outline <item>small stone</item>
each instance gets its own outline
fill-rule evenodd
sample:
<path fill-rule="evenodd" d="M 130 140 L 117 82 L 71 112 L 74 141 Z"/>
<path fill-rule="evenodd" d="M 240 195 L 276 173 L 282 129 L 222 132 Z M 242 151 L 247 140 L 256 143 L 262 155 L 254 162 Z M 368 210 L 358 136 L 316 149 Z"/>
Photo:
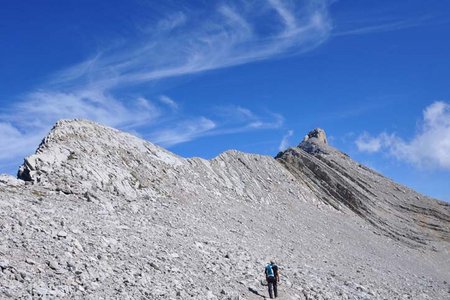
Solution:
<path fill-rule="evenodd" d="M 74 262 L 69 260 L 69 261 L 66 262 L 66 264 L 70 271 L 71 270 L 76 268 L 76 267 Z"/>
<path fill-rule="evenodd" d="M 19 273 L 16 273 L 14 276 L 14 278 L 15 280 L 20 282 L 24 282 L 23 278 L 22 277 Z"/>
<path fill-rule="evenodd" d="M 25 262 L 31 265 L 35 265 L 37 263 L 33 260 L 28 258 L 24 260 L 26 261 Z"/>
<path fill-rule="evenodd" d="M 58 237 L 63 238 L 67 237 L 67 233 L 64 231 L 59 231 L 57 234 Z"/>
<path fill-rule="evenodd" d="M 28 276 L 26 272 L 22 271 L 19 272 L 20 275 L 24 280 L 27 279 Z"/>
<path fill-rule="evenodd" d="M 83 252 L 84 250 L 81 244 L 77 239 L 73 239 L 73 243 L 74 245 L 79 251 Z"/>
<path fill-rule="evenodd" d="M 208 300 L 213 300 L 218 298 L 213 294 L 213 293 L 212 291 L 208 291 L 206 296 Z"/>
<path fill-rule="evenodd" d="M 57 270 L 59 269 L 59 266 L 57 262 L 53 260 L 49 260 L 51 261 L 47 261 L 47 265 L 52 269 L 56 271 Z"/>
<path fill-rule="evenodd" d="M 155 262 L 150 262 L 150 264 L 149 265 L 153 268 L 157 270 L 160 270 L 159 266 L 154 263 Z"/>
<path fill-rule="evenodd" d="M 10 266 L 8 261 L 6 260 L 0 260 L 0 267 L 1 269 L 5 269 L 9 267 Z"/>

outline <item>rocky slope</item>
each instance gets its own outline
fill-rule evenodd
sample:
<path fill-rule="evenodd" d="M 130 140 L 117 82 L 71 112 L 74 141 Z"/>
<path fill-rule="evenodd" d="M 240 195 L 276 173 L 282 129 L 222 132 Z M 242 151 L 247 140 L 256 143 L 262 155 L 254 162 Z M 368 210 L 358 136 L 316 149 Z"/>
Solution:
<path fill-rule="evenodd" d="M 429 245 L 434 249 L 439 246 L 433 244 L 436 240 L 450 242 L 450 207 L 448 203 L 428 198 L 404 186 L 398 184 L 362 165 L 354 161 L 345 154 L 327 144 L 325 132 L 319 128 L 308 134 L 298 147 L 291 148 L 277 155 L 276 159 L 280 162 L 303 184 L 309 186 L 320 199 L 339 210 L 351 210 L 385 234 L 412 246 Z"/>
<path fill-rule="evenodd" d="M 264 264 L 272 257 L 281 267 L 280 299 L 446 299 L 450 294 L 450 275 L 449 209 L 445 204 L 419 195 L 361 167 L 324 143 L 326 137 L 313 134 L 297 148 L 289 149 L 275 160 L 271 157 L 228 151 L 211 160 L 181 158 L 161 148 L 125 133 L 86 121 L 59 121 L 39 147 L 35 155 L 27 158 L 16 179 L 0 175 L 0 298 L 28 299 L 258 299 L 267 294 L 262 281 Z"/>

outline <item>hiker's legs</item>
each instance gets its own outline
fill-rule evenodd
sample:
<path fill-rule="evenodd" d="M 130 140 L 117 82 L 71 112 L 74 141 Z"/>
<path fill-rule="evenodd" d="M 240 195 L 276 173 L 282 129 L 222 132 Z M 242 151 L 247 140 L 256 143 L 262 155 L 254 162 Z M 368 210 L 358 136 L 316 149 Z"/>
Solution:
<path fill-rule="evenodd" d="M 273 278 L 269 277 L 267 281 L 268 281 L 268 289 L 270 298 L 273 298 L 273 289 L 274 283 Z"/>
<path fill-rule="evenodd" d="M 273 283 L 268 283 L 268 289 L 270 298 L 273 298 Z"/>
<path fill-rule="evenodd" d="M 275 298 L 278 296 L 277 289 L 277 282 L 275 278 L 273 285 L 274 294 Z"/>

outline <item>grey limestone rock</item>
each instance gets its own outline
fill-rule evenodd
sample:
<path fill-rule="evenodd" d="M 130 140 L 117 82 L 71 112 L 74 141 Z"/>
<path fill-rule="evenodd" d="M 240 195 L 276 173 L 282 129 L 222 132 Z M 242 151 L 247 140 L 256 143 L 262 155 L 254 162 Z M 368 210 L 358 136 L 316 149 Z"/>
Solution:
<path fill-rule="evenodd" d="M 398 184 L 368 168 L 354 161 L 345 154 L 327 144 L 325 132 L 320 129 L 314 129 L 297 147 L 289 149 L 277 155 L 276 159 L 284 165 L 300 182 L 309 186 L 321 200 L 338 210 L 345 211 L 349 209 L 365 220 L 383 234 L 402 241 L 412 246 L 428 245 L 432 248 L 434 242 L 440 240 L 450 242 L 450 207 L 448 203 L 426 197 L 404 186 Z"/>
<path fill-rule="evenodd" d="M 0 174 L 0 186 L 13 186 L 17 187 L 25 184 L 25 182 L 12 176 L 4 174 Z"/>
<path fill-rule="evenodd" d="M 210 160 L 195 158 L 182 158 L 162 148 L 123 132 L 83 120 L 65 120 L 57 123 L 32 156 L 28 157 L 19 171 L 20 180 L 0 176 L 0 299 L 258 299 L 268 295 L 263 272 L 265 264 L 272 259 L 279 264 L 281 275 L 279 299 L 447 299 L 450 281 L 449 208 L 445 203 L 423 196 L 393 182 L 354 161 L 328 144 L 324 131 L 316 130 L 297 147 L 290 148 L 275 158 L 230 150 Z"/>
<path fill-rule="evenodd" d="M 304 138 L 302 142 L 302 143 L 311 142 L 314 140 L 319 143 L 323 144 L 327 144 L 328 143 L 327 141 L 326 134 L 324 130 L 320 128 L 316 128 L 308 133 Z"/>

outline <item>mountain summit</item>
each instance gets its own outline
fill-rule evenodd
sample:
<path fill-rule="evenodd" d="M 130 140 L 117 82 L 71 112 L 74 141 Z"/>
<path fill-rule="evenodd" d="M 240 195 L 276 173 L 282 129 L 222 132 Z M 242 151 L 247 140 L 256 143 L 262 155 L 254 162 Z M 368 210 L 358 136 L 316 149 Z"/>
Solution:
<path fill-rule="evenodd" d="M 18 173 L 18 179 L 0 175 L 0 268 L 0 298 L 85 299 L 111 298 L 134 299 L 259 299 L 266 294 L 263 272 L 264 264 L 275 259 L 281 271 L 280 299 L 446 299 L 449 293 L 450 206 L 446 203 L 428 198 L 394 182 L 358 163 L 328 144 L 325 132 L 321 129 L 312 130 L 299 145 L 278 154 L 275 158 L 230 150 L 211 160 L 180 157 L 162 148 L 126 133 L 85 120 L 64 120 L 58 122 L 43 141 L 34 155 L 26 158 Z"/>
<path fill-rule="evenodd" d="M 320 128 L 316 128 L 308 133 L 304 138 L 302 142 L 303 143 L 310 142 L 310 144 L 313 140 L 313 139 L 320 143 L 327 144 L 327 140 L 325 131 L 324 130 Z"/>

